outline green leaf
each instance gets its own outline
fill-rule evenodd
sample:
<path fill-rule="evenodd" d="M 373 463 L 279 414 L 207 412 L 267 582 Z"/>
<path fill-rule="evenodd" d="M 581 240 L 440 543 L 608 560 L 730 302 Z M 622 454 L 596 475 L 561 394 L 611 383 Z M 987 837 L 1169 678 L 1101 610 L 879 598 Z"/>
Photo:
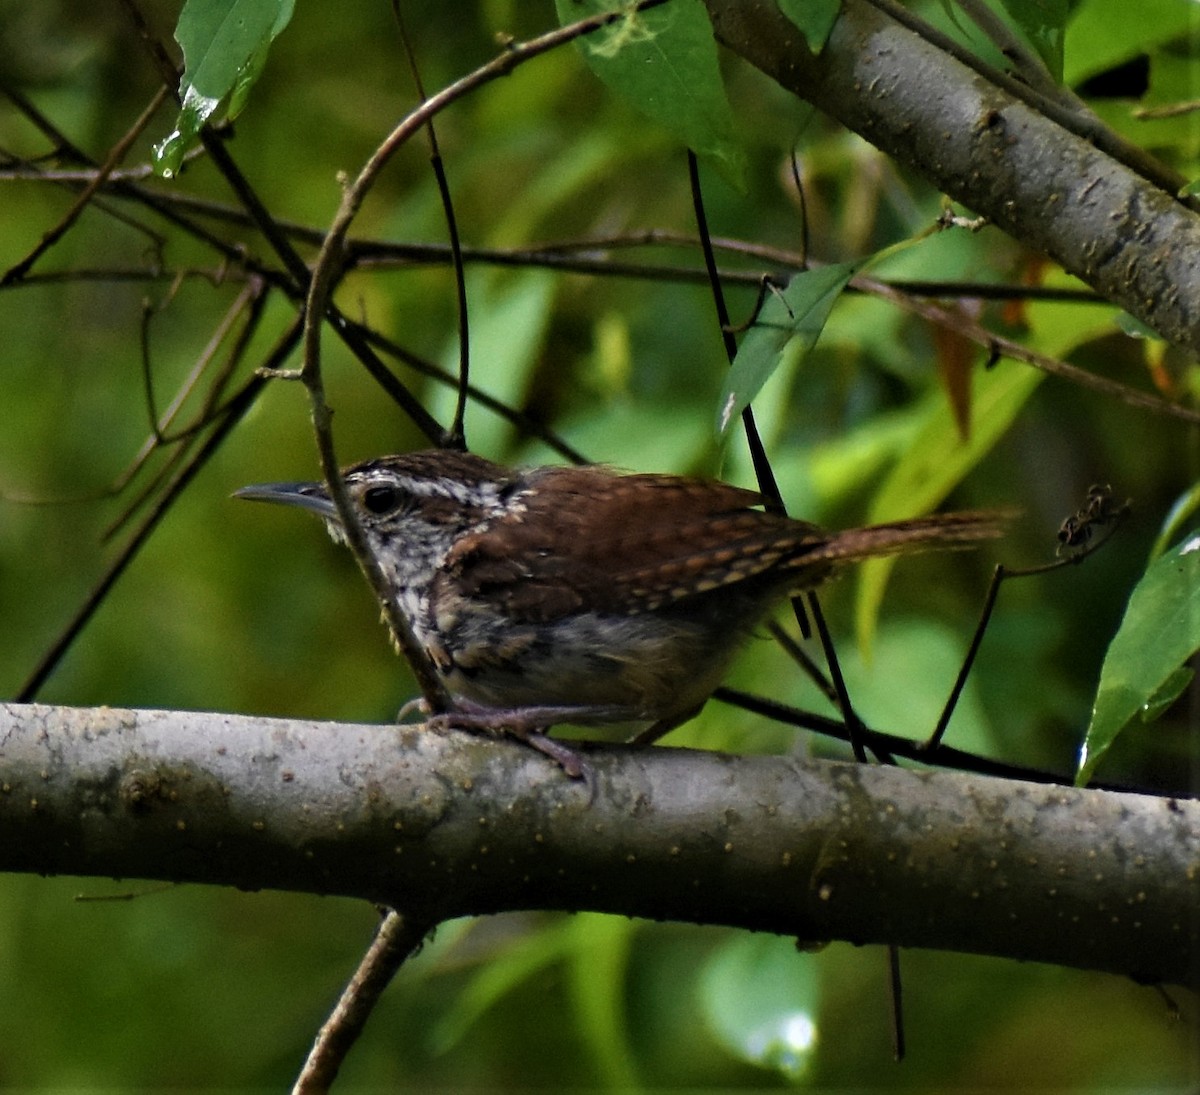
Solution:
<path fill-rule="evenodd" d="M 185 70 L 181 88 L 182 105 L 174 131 L 153 149 L 156 168 L 163 177 L 171 178 L 178 170 L 187 151 L 194 145 L 200 128 L 211 120 L 224 102 L 229 118 L 234 118 L 244 105 L 250 89 L 262 70 L 272 41 L 289 24 L 295 0 L 187 0 L 178 20 L 175 37 L 184 52 Z"/>
<path fill-rule="evenodd" d="M 1121 623 L 1104 659 L 1090 723 L 1080 753 L 1076 784 L 1087 784 L 1100 760 L 1121 731 L 1141 712 L 1160 705 L 1164 696 L 1181 680 L 1176 675 L 1188 658 L 1200 648 L 1200 534 L 1194 534 L 1151 564 L 1133 591 Z"/>
<path fill-rule="evenodd" d="M 1004 8 L 1029 39 L 1056 82 L 1062 83 L 1063 68 L 1065 25 L 1069 12 L 1068 0 L 1002 0 Z"/>
<path fill-rule="evenodd" d="M 743 339 L 728 374 L 718 407 L 717 432 L 724 434 L 783 361 L 786 353 L 805 354 L 815 345 L 835 303 L 856 271 L 863 265 L 862 261 L 832 265 L 794 275 L 782 293 L 769 295 L 753 326 Z"/>
<path fill-rule="evenodd" d="M 503 950 L 491 956 L 456 996 L 452 1005 L 433 1025 L 429 1035 L 431 1049 L 437 1053 L 447 1052 L 460 1042 L 472 1025 L 505 997 L 530 979 L 569 957 L 575 940 L 575 930 L 569 921 L 564 920 L 524 934 Z"/>
<path fill-rule="evenodd" d="M 959 12 L 957 6 L 949 0 L 939 0 L 939 5 L 943 13 L 949 22 L 965 37 L 970 38 L 970 32 L 959 18 Z"/>
<path fill-rule="evenodd" d="M 841 0 L 778 0 L 779 10 L 804 34 L 808 47 L 812 53 L 819 54 L 827 41 L 841 8 Z"/>
<path fill-rule="evenodd" d="M 467 278 L 471 345 L 471 381 L 500 401 L 519 406 L 525 399 L 545 336 L 558 283 L 548 271 L 505 272 L 501 277 L 494 271 L 472 270 Z M 500 452 L 509 443 L 514 432 L 512 424 L 492 413 L 481 414 L 469 408 L 467 429 L 472 445 L 481 451 Z M 443 422 L 450 421 L 457 396 L 456 388 L 448 387 L 429 397 L 429 411 Z M 442 365 L 456 374 L 459 360 L 459 345 L 455 337 L 442 355 Z"/>
<path fill-rule="evenodd" d="M 568 966 L 570 994 L 577 1013 L 576 1030 L 580 1039 L 589 1050 L 607 1089 L 611 1091 L 636 1091 L 639 1087 L 635 1066 L 635 1058 L 626 1027 L 625 1002 L 628 987 L 626 974 L 632 943 L 638 926 L 624 917 L 581 913 L 572 919 L 575 941 Z"/>
<path fill-rule="evenodd" d="M 736 138 L 736 130 L 722 80 L 712 28 L 700 0 L 677 0 L 641 13 L 630 9 L 622 19 L 580 41 L 579 45 L 589 66 L 605 84 L 654 122 L 663 126 L 696 154 L 712 162 L 731 184 L 744 191 L 745 154 Z M 556 0 L 557 15 L 564 25 L 596 13 L 613 10 L 613 0 Z"/>
<path fill-rule="evenodd" d="M 816 1044 L 819 989 L 813 962 L 798 954 L 795 942 L 770 935 L 743 934 L 732 938 L 714 954 L 704 970 L 701 987 L 704 1015 L 715 1036 L 738 1058 L 778 1072 L 793 1080 L 805 1073 Z"/>
<path fill-rule="evenodd" d="M 1149 552 L 1148 559 L 1152 561 L 1158 558 L 1181 536 L 1186 525 L 1190 523 L 1200 508 L 1200 481 L 1196 481 L 1175 500 L 1161 523 L 1160 530 Z"/>
<path fill-rule="evenodd" d="M 1064 81 L 1073 87 L 1092 75 L 1117 66 L 1140 54 L 1153 52 L 1157 45 L 1188 39 L 1195 27 L 1195 5 L 1177 0 L 1138 0 L 1136 6 L 1097 2 L 1079 4 L 1073 13 L 1065 33 Z"/>
<path fill-rule="evenodd" d="M 908 453 L 886 478 L 875 496 L 869 515 L 872 522 L 890 521 L 933 510 L 996 443 L 1046 374 L 1026 366 L 1003 360 L 990 370 L 975 372 L 971 402 L 973 413 L 971 436 L 967 441 L 961 439 L 950 408 L 940 388 L 924 400 L 925 425 L 917 435 Z M 895 558 L 872 559 L 860 566 L 855 611 L 859 646 L 869 650 L 873 638 L 879 609 Z"/>
<path fill-rule="evenodd" d="M 1130 337 L 1139 339 L 1160 340 L 1161 336 L 1150 327 L 1128 313 L 1123 311 L 1116 313 L 1114 319 L 1117 327 L 1125 334 Z"/>
<path fill-rule="evenodd" d="M 1190 666 L 1182 666 L 1175 671 L 1143 706 L 1139 713 L 1141 722 L 1146 725 L 1156 720 L 1169 709 L 1190 684 L 1196 674 Z"/>

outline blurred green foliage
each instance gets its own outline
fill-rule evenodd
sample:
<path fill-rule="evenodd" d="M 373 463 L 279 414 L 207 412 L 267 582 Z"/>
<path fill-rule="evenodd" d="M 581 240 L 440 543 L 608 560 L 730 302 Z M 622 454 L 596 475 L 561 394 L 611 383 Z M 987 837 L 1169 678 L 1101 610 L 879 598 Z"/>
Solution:
<path fill-rule="evenodd" d="M 1194 1000 L 1177 1023 L 1154 991 L 1102 976 L 946 954 L 904 955 L 910 1060 L 890 1062 L 884 954 L 843 946 L 794 955 L 746 944 L 735 932 L 601 918 L 517 915 L 445 926 L 391 988 L 340 1079 L 345 1090 L 736 1089 L 808 1084 L 819 1090 L 1181 1090 L 1198 1079 Z M 343 900 L 9 877 L 0 881 L 0 1086 L 31 1089 L 282 1088 L 289 1080 L 374 927 L 375 910 Z M 954 744 L 1025 763 L 1071 770 L 1104 654 L 1162 515 L 1195 475 L 1194 440 L 1184 428 L 1054 380 L 1035 386 L 965 479 L 946 482 L 954 506 L 1016 505 L 1022 515 L 999 551 L 904 561 L 888 586 L 870 649 L 853 642 L 853 578 L 830 587 L 825 602 L 842 642 L 852 692 L 872 724 L 918 736 L 930 729 L 963 652 L 994 560 L 1025 566 L 1053 556 L 1056 528 L 1095 481 L 1135 500 L 1135 514 L 1116 542 L 1081 567 L 1008 586 L 949 738 Z M 149 420 L 139 341 L 144 306 L 155 403 L 166 406 L 241 289 L 211 250 L 110 196 L 37 263 L 25 284 L 0 289 L 0 621 L 0 693 L 12 696 L 116 551 L 102 534 L 133 494 L 107 495 L 146 438 Z M 228 494 L 246 482 L 311 477 L 315 459 L 303 390 L 276 382 L 189 488 L 40 693 L 44 702 L 208 709 L 386 722 L 413 691 L 349 557 L 294 513 L 234 504 Z M 707 287 L 694 283 L 472 265 L 468 275 L 476 384 L 554 427 L 587 456 L 633 469 L 717 472 L 749 482 L 741 443 L 719 452 L 712 429 L 726 368 Z M 659 230 L 694 233 L 683 155 L 671 137 L 607 91 L 570 47 L 519 68 L 437 119 L 459 223 L 467 245 L 503 248 Z M 926 325 L 874 297 L 843 296 L 811 353 L 781 365 L 755 400 L 760 423 L 791 511 L 833 526 L 861 521 L 899 481 L 940 408 L 939 341 Z M 323 229 L 338 205 L 340 172 L 353 173 L 415 100 L 387 3 L 357 0 L 337 8 L 300 4 L 227 142 L 231 153 L 275 217 Z M 814 258 L 849 263 L 926 229 L 941 212 L 940 196 L 755 73 L 722 59 L 745 167 L 743 193 L 706 171 L 705 195 L 714 234 L 795 250 L 803 234 L 788 159 L 796 148 Z M 101 160 L 157 89 L 156 70 L 118 5 L 0 2 L 0 73 L 89 155 Z M 1181 89 L 1196 49 L 1194 16 L 1165 0 L 1146 12 L 1093 0 L 1077 5 L 1064 54 L 1068 81 L 1151 54 L 1150 103 Z M 984 319 L 1045 351 L 1138 386 L 1150 368 L 1187 370 L 1152 345 L 1123 337 L 1106 305 L 980 305 Z M 430 360 L 455 364 L 453 285 L 443 266 L 356 271 L 338 292 L 339 305 Z M 493 56 L 499 31 L 525 38 L 549 26 L 550 6 L 494 0 L 468 6 L 405 3 L 426 88 L 434 90 Z M 331 337 L 325 360 L 339 452 L 344 462 L 424 442 Z M 1037 259 L 994 231 L 942 233 L 888 260 L 879 276 L 1009 283 L 1039 272 Z M 423 147 L 415 143 L 392 162 L 351 233 L 390 241 L 442 243 L 446 231 Z M 757 1016 L 756 972 L 767 962 L 791 963 L 816 1038 L 798 1070 L 736 1042 L 736 1017 Z M 1194 757 L 1185 703 L 1144 731 L 1118 739 L 1099 774 L 1150 785 L 1183 786 Z M 20 260 L 71 203 L 69 188 L 6 179 L 0 217 L 0 268 Z M 841 751 L 714 703 L 673 742 L 748 751 Z M 826 711 L 776 648 L 758 642 L 739 663 L 730 683 Z M 514 462 L 552 459 L 549 449 L 487 411 L 471 408 L 467 437 L 486 456 Z M 0 147 L 33 160 L 53 147 L 10 102 L 0 102 Z M 1196 123 L 1153 123 L 1153 147 L 1194 176 Z M 233 203 L 220 175 L 201 157 L 162 191 Z M 618 251 L 615 257 L 700 267 L 696 252 L 663 245 Z M 295 312 L 272 299 L 253 345 L 260 358 Z M 126 160 L 143 166 L 174 121 L 164 107 Z M 401 372 L 444 422 L 452 402 L 449 389 Z M 178 7 L 148 0 L 142 6 L 154 31 L 169 41 Z M 1104 115 L 1139 140 L 1129 101 L 1106 100 Z M 729 290 L 735 322 L 752 314 L 754 285 Z M 253 233 L 221 223 L 214 230 L 267 255 Z M 76 893 L 138 895 L 132 900 L 77 903 Z M 721 255 L 722 266 L 759 272 L 763 263 Z"/>

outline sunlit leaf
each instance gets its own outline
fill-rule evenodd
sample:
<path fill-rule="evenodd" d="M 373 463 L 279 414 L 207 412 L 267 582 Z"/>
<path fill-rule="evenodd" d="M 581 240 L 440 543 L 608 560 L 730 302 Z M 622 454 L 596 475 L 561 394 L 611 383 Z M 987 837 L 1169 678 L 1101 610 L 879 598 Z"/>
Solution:
<path fill-rule="evenodd" d="M 821 52 L 831 32 L 841 8 L 841 0 L 778 0 L 780 11 L 804 34 L 806 42 L 811 52 L 817 54 Z"/>
<path fill-rule="evenodd" d="M 292 15 L 294 0 L 187 0 L 178 20 L 175 36 L 184 53 L 185 69 L 181 87 L 182 106 L 173 132 L 153 149 L 157 170 L 165 177 L 172 177 L 178 170 L 187 151 L 193 146 L 200 128 L 211 120 L 224 103 L 229 118 L 235 117 L 245 103 L 250 89 L 262 70 L 272 41 L 287 25 Z"/>
<path fill-rule="evenodd" d="M 1200 534 L 1192 535 L 1150 565 L 1132 593 L 1119 629 L 1106 653 L 1091 719 L 1080 754 L 1076 783 L 1087 784 L 1104 753 L 1132 720 L 1149 706 L 1160 707 L 1173 679 L 1177 686 L 1181 679 L 1177 675 L 1184 662 L 1200 647 Z"/>
<path fill-rule="evenodd" d="M 737 139 L 733 115 L 725 93 L 711 24 L 700 0 L 677 0 L 642 12 L 630 11 L 620 20 L 581 41 L 580 46 L 589 66 L 605 84 L 654 122 L 664 127 L 695 153 L 711 161 L 732 184 L 744 190 L 745 154 Z M 614 8 L 613 0 L 555 0 L 559 19 L 564 24 Z"/>
<path fill-rule="evenodd" d="M 814 963 L 797 952 L 796 942 L 775 936 L 746 934 L 733 937 L 711 957 L 704 971 L 701 988 L 705 1018 L 716 1037 L 738 1058 L 796 1079 L 805 1072 L 816 1044 L 819 990 Z"/>
<path fill-rule="evenodd" d="M 718 407 L 717 431 L 723 434 L 750 403 L 783 360 L 785 353 L 807 353 L 817 341 L 836 301 L 862 262 L 836 264 L 803 272 L 793 276 L 787 287 L 779 294 L 769 294 L 753 326 L 743 339 L 728 374 Z"/>

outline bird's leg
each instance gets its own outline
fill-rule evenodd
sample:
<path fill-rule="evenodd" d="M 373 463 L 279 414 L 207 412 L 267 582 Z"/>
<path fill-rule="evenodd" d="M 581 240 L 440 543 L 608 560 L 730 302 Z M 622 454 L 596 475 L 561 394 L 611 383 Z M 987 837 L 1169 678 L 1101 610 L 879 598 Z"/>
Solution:
<path fill-rule="evenodd" d="M 515 708 L 491 708 L 459 699 L 454 710 L 432 716 L 427 723 L 433 729 L 457 728 L 466 730 L 508 734 L 555 761 L 569 777 L 591 782 L 591 767 L 577 751 L 547 735 L 548 728 L 562 722 L 603 723 L 630 721 L 637 716 L 627 708 L 618 706 L 601 706 L 539 705 Z"/>

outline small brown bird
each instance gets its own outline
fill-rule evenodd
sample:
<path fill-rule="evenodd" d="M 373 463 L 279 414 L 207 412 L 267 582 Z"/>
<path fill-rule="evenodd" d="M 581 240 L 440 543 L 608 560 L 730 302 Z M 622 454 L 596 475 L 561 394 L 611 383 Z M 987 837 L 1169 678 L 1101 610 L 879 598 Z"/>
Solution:
<path fill-rule="evenodd" d="M 815 586 L 847 563 L 877 556 L 969 545 L 1000 534 L 996 514 L 954 513 L 828 533 L 809 523 L 763 512 L 759 494 L 718 482 L 657 474 L 621 474 L 598 466 L 509 469 L 470 454 L 437 449 L 365 461 L 346 470 L 345 481 L 363 531 L 401 610 L 443 681 L 455 707 L 437 720 L 444 725 L 511 731 L 553 756 L 573 775 L 580 774 L 577 755 L 543 735 L 556 722 L 652 724 L 650 733 L 662 734 L 696 714 L 719 683 L 742 642 L 771 607 L 790 593 Z M 236 496 L 301 506 L 320 514 L 334 539 L 344 540 L 340 519 L 323 483 L 248 485 Z"/>

